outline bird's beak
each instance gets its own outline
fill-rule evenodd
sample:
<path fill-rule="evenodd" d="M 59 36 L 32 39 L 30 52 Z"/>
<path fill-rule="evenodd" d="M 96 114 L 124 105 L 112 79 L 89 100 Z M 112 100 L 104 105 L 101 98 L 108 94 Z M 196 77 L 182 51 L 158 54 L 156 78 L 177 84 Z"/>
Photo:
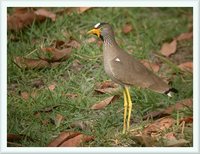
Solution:
<path fill-rule="evenodd" d="M 94 34 L 98 36 L 99 38 L 100 36 L 100 29 L 97 29 L 95 28 L 87 32 L 87 34 Z"/>

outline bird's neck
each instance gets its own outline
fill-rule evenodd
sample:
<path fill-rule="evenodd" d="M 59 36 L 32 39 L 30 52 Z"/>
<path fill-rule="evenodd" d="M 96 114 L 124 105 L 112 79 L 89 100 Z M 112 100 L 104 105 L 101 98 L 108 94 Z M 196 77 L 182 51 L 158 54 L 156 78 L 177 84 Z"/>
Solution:
<path fill-rule="evenodd" d="M 113 36 L 107 35 L 103 37 L 103 41 L 105 46 L 116 47 L 118 46 L 116 40 L 115 42 L 115 37 Z"/>

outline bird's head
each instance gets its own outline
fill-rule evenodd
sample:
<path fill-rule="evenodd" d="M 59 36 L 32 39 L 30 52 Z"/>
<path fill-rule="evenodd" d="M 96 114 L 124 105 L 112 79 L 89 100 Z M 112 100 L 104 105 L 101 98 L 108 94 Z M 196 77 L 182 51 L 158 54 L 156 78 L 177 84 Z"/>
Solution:
<path fill-rule="evenodd" d="M 93 28 L 92 30 L 88 31 L 88 34 L 92 34 L 96 35 L 103 40 L 105 40 L 103 39 L 107 36 L 114 36 L 114 33 L 111 25 L 107 23 L 97 23 Z"/>

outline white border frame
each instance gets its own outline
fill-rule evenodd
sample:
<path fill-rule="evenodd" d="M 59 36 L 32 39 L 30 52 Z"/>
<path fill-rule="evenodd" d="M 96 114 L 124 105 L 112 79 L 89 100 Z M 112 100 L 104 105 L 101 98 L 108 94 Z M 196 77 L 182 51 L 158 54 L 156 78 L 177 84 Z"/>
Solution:
<path fill-rule="evenodd" d="M 200 153 L 199 142 L 200 135 L 199 132 L 199 120 L 200 122 L 199 113 L 200 113 L 199 106 L 200 99 L 199 98 L 199 91 L 200 83 L 199 85 L 200 74 L 199 70 L 200 62 L 199 63 L 200 56 L 199 51 L 200 53 L 199 43 L 200 41 L 199 36 L 199 32 L 200 27 L 199 22 L 200 16 L 199 7 L 200 9 L 200 4 L 198 0 L 133 0 L 135 1 L 125 0 L 121 1 L 115 0 L 103 0 L 99 1 L 93 0 L 68 0 L 64 1 L 60 0 L 49 0 L 43 1 L 39 0 L 35 1 L 21 0 L 0 0 L 1 6 L 0 12 L 1 14 L 0 27 L 0 37 L 1 42 L 0 47 L 0 107 L 0 153 L 59 153 L 118 153 L 182 153 Z M 193 147 L 172 147 L 168 148 L 164 147 L 148 147 L 143 148 L 137 147 L 127 147 L 129 148 L 121 147 L 91 147 L 89 148 L 85 147 L 71 148 L 33 147 L 7 147 L 7 7 L 41 7 L 39 6 L 54 7 L 71 7 L 80 6 L 84 7 L 88 6 L 99 7 L 193 7 L 193 64 L 194 68 L 193 75 L 193 107 L 194 105 L 193 115 L 194 119 L 193 120 L 194 127 L 193 128 Z"/>

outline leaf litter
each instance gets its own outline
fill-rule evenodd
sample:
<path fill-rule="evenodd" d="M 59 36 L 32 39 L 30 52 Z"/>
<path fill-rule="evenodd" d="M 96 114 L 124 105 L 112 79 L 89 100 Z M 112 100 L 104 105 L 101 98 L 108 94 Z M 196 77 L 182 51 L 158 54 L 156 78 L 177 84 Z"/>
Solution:
<path fill-rule="evenodd" d="M 164 109 L 163 109 L 156 111 L 151 112 L 147 114 L 143 117 L 144 120 L 150 118 L 157 118 L 172 114 L 174 111 L 181 110 L 186 107 L 188 108 L 192 108 L 193 104 L 193 102 L 192 98 L 187 98 L 189 99 L 186 99 L 179 101 L 172 105 Z"/>
<path fill-rule="evenodd" d="M 115 96 L 111 96 L 99 102 L 98 102 L 91 106 L 91 109 L 96 110 L 103 109 L 104 108 L 111 103 L 112 103 L 118 99 L 119 97 L 119 95 L 113 95 Z"/>
<path fill-rule="evenodd" d="M 41 52 L 38 52 L 38 58 L 40 59 L 35 59 L 22 57 L 16 56 L 18 57 L 14 57 L 14 62 L 19 68 L 28 69 L 36 69 L 49 68 L 54 67 L 60 64 L 62 63 L 60 62 L 67 60 L 70 56 L 73 48 L 80 48 L 81 44 L 76 40 L 72 38 L 71 38 L 66 42 L 60 40 L 54 41 L 50 48 L 49 47 L 41 48 Z"/>
<path fill-rule="evenodd" d="M 88 142 L 94 140 L 94 137 L 83 134 L 79 132 L 75 132 L 65 131 L 66 132 L 61 132 L 55 139 L 48 144 L 48 147 L 77 147 L 82 145 L 83 143 Z"/>
<path fill-rule="evenodd" d="M 50 18 L 53 21 L 57 20 L 56 19 L 56 15 L 53 13 L 45 9 L 38 9 L 35 11 L 31 9 L 19 8 L 21 9 L 16 10 L 12 15 L 8 15 L 7 23 L 8 25 L 8 29 L 11 30 L 17 31 L 22 29 L 32 24 L 34 21 L 39 22 L 45 21 L 46 18 Z"/>
<path fill-rule="evenodd" d="M 97 83 L 95 90 L 95 92 L 97 92 L 99 94 L 103 94 L 107 93 L 111 94 L 116 92 L 119 91 L 120 88 L 118 84 L 114 83 L 113 81 L 107 80 L 108 81 L 104 81 L 100 83 Z"/>

